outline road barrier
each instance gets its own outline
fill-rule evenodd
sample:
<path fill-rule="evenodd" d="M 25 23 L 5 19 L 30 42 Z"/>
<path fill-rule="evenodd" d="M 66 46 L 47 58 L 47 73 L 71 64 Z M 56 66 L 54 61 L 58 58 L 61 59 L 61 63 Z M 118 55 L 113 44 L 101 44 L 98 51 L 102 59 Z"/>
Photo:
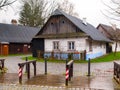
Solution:
<path fill-rule="evenodd" d="M 27 74 L 27 78 L 30 79 L 30 63 L 32 63 L 34 67 L 34 76 L 36 76 L 36 61 L 35 60 L 33 61 L 27 61 L 22 63 L 18 63 L 19 69 L 18 76 L 19 74 L 19 82 L 21 85 L 22 81 L 22 71 L 25 65 L 26 65 L 26 70 L 27 68 L 26 72 Z"/>
<path fill-rule="evenodd" d="M 73 60 L 69 61 L 66 65 L 66 75 L 65 80 L 66 78 L 65 82 L 66 80 L 65 85 L 68 86 L 68 80 L 71 81 L 71 79 L 73 76 Z"/>

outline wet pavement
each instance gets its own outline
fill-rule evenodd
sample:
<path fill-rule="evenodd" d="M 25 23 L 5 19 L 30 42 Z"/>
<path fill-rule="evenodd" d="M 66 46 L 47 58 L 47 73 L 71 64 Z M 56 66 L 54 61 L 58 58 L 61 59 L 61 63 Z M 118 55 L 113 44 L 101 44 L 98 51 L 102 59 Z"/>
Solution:
<path fill-rule="evenodd" d="M 113 62 L 108 62 L 104 63 L 92 63 L 91 66 L 91 76 L 89 77 L 85 76 L 87 75 L 87 68 L 88 68 L 87 64 L 78 64 L 74 63 L 74 75 L 67 88 L 91 88 L 107 90 L 120 90 L 120 86 L 113 78 Z M 29 80 L 27 80 L 27 77 L 25 73 L 25 68 L 23 71 L 23 85 L 35 85 L 46 86 L 61 87 L 65 87 L 65 63 L 48 63 L 48 75 L 44 75 L 44 63 L 40 62 L 37 62 L 37 76 L 35 77 L 33 77 L 33 66 L 31 63 L 31 79 Z M 9 68 L 8 69 L 7 73 L 3 75 L 0 75 L 0 83 L 17 84 L 19 84 L 18 79 L 18 63 L 23 62 L 24 62 L 19 55 L 15 57 L 5 57 L 5 67 Z M 118 63 L 120 62 L 119 60 Z"/>

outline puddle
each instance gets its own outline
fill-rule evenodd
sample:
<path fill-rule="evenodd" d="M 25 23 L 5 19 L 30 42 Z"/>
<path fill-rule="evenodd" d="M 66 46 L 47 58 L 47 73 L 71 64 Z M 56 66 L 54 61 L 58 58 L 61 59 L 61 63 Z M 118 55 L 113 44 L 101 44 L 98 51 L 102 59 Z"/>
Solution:
<path fill-rule="evenodd" d="M 89 77 L 85 76 L 76 76 L 72 78 L 71 81 L 70 80 L 67 87 L 70 88 L 74 88 L 72 87 L 81 88 L 79 87 L 83 88 L 85 87 L 88 88 L 94 88 L 98 89 L 111 90 L 120 90 L 120 85 L 117 83 L 115 81 L 111 76 L 93 76 Z M 23 83 L 21 84 L 26 85 L 35 85 L 46 86 L 61 87 L 65 87 L 65 76 L 63 75 L 51 75 L 47 74 L 49 75 L 39 75 L 35 77 L 33 77 L 29 80 L 28 81 L 26 75 L 23 75 Z M 7 73 L 2 75 L 0 75 L 0 83 L 11 84 L 19 84 L 18 74 L 12 73 Z"/>
<path fill-rule="evenodd" d="M 0 74 L 0 83 L 8 83 L 13 84 L 18 83 L 18 74 L 12 73 L 13 74 L 9 73 L 4 73 L 6 74 Z"/>

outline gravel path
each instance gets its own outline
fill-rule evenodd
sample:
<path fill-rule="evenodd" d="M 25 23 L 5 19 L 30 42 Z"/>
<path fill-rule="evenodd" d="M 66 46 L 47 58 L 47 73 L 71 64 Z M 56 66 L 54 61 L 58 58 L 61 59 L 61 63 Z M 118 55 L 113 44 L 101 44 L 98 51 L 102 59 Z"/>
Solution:
<path fill-rule="evenodd" d="M 73 87 L 74 89 L 74 86 L 86 88 L 91 88 L 110 90 L 115 90 L 115 88 L 118 88 L 117 84 L 115 84 L 115 83 L 112 78 L 113 78 L 113 62 L 105 62 L 103 63 L 92 63 L 91 66 L 91 77 L 89 78 L 85 75 L 87 75 L 88 67 L 88 65 L 86 64 L 80 64 L 74 63 L 74 73 L 73 78 L 71 84 L 71 88 Z M 38 82 L 42 84 L 39 85 L 46 85 L 50 86 L 53 81 L 56 82 L 52 85 L 55 85 L 55 83 L 57 87 L 62 86 L 64 86 L 65 76 L 64 77 L 65 71 L 65 63 L 48 63 L 48 75 L 44 75 L 44 62 L 37 62 L 37 75 L 42 75 L 35 78 L 32 78 L 29 80 L 28 81 L 29 84 L 31 80 L 34 84 L 36 81 L 38 85 Z M 18 68 L 18 63 L 24 62 L 26 62 L 20 59 L 24 56 L 11 56 L 9 57 L 5 57 L 5 67 L 9 68 L 8 69 L 7 74 L 3 75 L 0 80 L 0 82 L 7 82 L 9 81 L 14 84 L 18 83 Z M 30 69 L 32 70 L 30 71 L 33 76 L 33 67 L 32 63 Z M 119 63 L 120 63 L 120 61 L 115 61 Z M 86 90 L 91 90 L 89 89 L 83 89 Z M 25 69 L 22 71 L 25 72 Z M 64 88 L 60 89 L 63 90 L 63 89 Z M 78 90 L 80 89 L 81 90 L 79 87 Z M 4 80 L 3 78 L 4 76 Z M 44 86 L 43 88 L 45 88 Z M 95 89 L 91 89 L 93 90 Z M 118 90 L 120 90 L 119 88 Z M 41 79 L 38 79 L 39 78 Z M 57 81 L 58 80 L 60 81 Z"/>
<path fill-rule="evenodd" d="M 105 74 L 108 75 L 112 75 L 113 73 L 113 62 L 105 62 L 103 63 L 92 63 L 91 66 L 91 74 L 95 75 L 99 75 L 97 74 L 101 75 Z M 20 59 L 24 56 L 11 56 L 9 57 L 5 57 L 5 67 L 9 68 L 8 69 L 7 73 L 18 73 L 18 63 L 23 62 L 24 62 L 24 61 Z M 65 72 L 65 63 L 49 63 L 47 64 L 48 66 L 48 73 L 51 74 L 64 74 Z M 74 75 L 77 76 L 83 75 L 87 74 L 88 69 L 88 65 L 86 64 L 78 64 L 74 63 Z M 37 62 L 37 74 L 44 74 L 44 62 Z M 33 65 L 31 63 L 31 74 L 33 70 Z"/>

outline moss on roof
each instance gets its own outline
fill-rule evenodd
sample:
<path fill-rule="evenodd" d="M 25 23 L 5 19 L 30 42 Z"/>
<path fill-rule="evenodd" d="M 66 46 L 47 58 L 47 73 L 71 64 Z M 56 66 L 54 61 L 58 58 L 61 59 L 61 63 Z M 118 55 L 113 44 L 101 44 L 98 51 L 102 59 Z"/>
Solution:
<path fill-rule="evenodd" d="M 77 33 L 67 33 L 55 34 L 45 34 L 34 37 L 37 38 L 69 38 L 80 37 L 84 37 L 89 36 L 87 34 L 83 33 L 79 33 L 81 32 Z"/>

